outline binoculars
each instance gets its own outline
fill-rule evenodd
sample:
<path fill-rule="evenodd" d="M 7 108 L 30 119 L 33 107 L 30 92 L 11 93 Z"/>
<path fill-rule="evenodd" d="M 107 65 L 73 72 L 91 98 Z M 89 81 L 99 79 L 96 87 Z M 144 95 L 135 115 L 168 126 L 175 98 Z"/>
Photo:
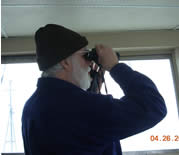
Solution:
<path fill-rule="evenodd" d="M 97 65 L 101 66 L 98 61 L 98 56 L 95 48 L 94 47 L 91 51 L 87 52 L 84 56 L 85 59 L 89 61 L 94 61 Z M 117 53 L 116 54 L 118 58 L 118 61 L 120 59 L 120 55 L 121 54 Z"/>

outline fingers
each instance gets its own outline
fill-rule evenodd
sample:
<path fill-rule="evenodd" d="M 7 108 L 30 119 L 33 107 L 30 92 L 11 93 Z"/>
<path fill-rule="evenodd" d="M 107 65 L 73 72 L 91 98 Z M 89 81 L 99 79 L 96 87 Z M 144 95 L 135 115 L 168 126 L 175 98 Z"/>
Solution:
<path fill-rule="evenodd" d="M 100 44 L 95 46 L 96 48 L 97 53 L 99 58 L 98 60 L 101 65 L 102 65 L 104 69 L 110 71 L 112 67 L 118 63 L 118 59 L 116 54 L 113 50 L 113 49 L 104 45 Z"/>
<path fill-rule="evenodd" d="M 104 45 L 100 44 L 99 45 L 95 45 L 95 46 L 98 56 L 101 56 L 102 54 L 102 52 L 105 47 Z"/>

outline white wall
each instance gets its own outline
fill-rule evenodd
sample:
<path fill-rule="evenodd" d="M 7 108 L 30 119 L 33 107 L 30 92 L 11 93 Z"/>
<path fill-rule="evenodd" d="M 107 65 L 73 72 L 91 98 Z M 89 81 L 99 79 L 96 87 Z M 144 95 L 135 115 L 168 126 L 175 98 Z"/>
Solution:
<path fill-rule="evenodd" d="M 110 46 L 114 48 L 118 49 L 122 52 L 127 51 L 131 51 L 152 50 L 160 49 L 164 50 L 169 49 L 174 49 L 178 47 L 179 47 L 179 31 L 177 30 L 163 30 L 159 31 L 131 31 L 111 33 L 92 33 L 82 34 L 88 37 L 89 43 L 89 48 L 94 47 L 94 45 L 98 43 L 102 43 Z M 14 37 L 12 38 L 2 39 L 2 55 L 21 54 L 30 54 L 35 53 L 35 46 L 34 37 Z"/>

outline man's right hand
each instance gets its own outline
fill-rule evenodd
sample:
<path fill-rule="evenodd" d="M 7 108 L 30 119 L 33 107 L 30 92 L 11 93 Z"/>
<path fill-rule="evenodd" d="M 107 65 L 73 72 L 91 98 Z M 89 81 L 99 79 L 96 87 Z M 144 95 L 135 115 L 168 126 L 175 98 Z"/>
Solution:
<path fill-rule="evenodd" d="M 110 71 L 117 63 L 118 65 L 118 58 L 116 54 L 112 49 L 112 48 L 105 46 L 101 44 L 95 46 L 99 59 L 100 60 L 98 60 L 101 65 L 102 65 L 103 69 L 108 70 L 106 71 Z"/>

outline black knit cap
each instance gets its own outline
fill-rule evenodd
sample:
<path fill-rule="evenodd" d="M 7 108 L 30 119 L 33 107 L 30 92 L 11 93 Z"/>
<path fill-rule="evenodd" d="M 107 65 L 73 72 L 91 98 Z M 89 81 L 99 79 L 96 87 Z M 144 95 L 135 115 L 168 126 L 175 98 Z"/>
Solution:
<path fill-rule="evenodd" d="M 37 62 L 41 71 L 44 71 L 71 55 L 75 52 L 88 45 L 88 42 L 86 38 L 75 32 L 62 26 L 53 24 L 49 24 L 44 27 L 39 28 L 35 34 L 36 51 L 37 57 Z"/>

